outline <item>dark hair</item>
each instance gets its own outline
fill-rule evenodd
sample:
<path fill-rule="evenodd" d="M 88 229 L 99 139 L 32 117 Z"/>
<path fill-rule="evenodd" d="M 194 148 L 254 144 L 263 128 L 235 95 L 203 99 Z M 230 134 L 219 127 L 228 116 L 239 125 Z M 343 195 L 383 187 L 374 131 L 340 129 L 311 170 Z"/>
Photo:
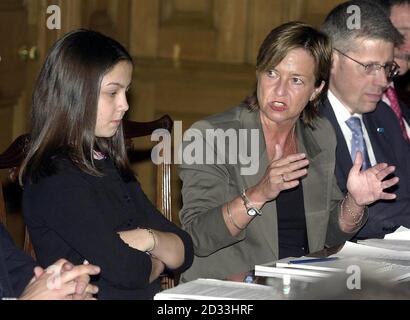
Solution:
<path fill-rule="evenodd" d="M 326 35 L 307 24 L 294 21 L 282 25 L 272 30 L 267 36 L 260 47 L 257 59 L 256 68 L 258 72 L 268 71 L 278 65 L 286 56 L 291 50 L 301 48 L 306 50 L 313 58 L 315 62 L 314 74 L 315 76 L 315 87 L 319 87 L 323 81 L 325 86 L 320 94 L 306 106 L 302 113 L 302 118 L 305 124 L 312 126 L 312 122 L 318 114 L 318 106 L 325 96 L 330 72 L 331 64 L 332 49 L 330 41 Z M 245 102 L 252 111 L 260 108 L 258 101 L 256 88 L 252 95 L 246 98 Z"/>
<path fill-rule="evenodd" d="M 53 171 L 53 159 L 61 155 L 66 156 L 74 162 L 82 171 L 95 176 L 103 175 L 94 165 L 93 150 L 99 151 L 111 157 L 118 168 L 125 173 L 130 171 L 124 141 L 123 130 L 121 125 L 114 136 L 110 138 L 95 137 L 95 129 L 100 88 L 103 77 L 120 61 L 126 61 L 132 64 L 132 58 L 123 46 L 116 41 L 98 32 L 83 29 L 79 29 L 66 34 L 53 45 L 48 54 L 35 84 L 32 101 L 31 127 L 31 140 L 26 157 L 23 162 L 20 171 L 20 184 L 25 174 L 31 180 L 35 180 L 44 173 L 49 173 Z"/>
<path fill-rule="evenodd" d="M 354 51 L 357 45 L 354 41 L 359 38 L 381 40 L 392 43 L 396 46 L 401 44 L 404 38 L 392 24 L 385 9 L 376 3 L 364 0 L 355 0 L 345 2 L 337 6 L 329 13 L 320 29 L 331 38 L 333 46 L 334 47 L 344 52 Z M 352 14 L 348 7 L 353 8 L 352 6 L 360 7 L 360 28 L 350 28 L 348 21 L 352 18 Z"/>
<path fill-rule="evenodd" d="M 390 16 L 391 10 L 393 6 L 410 5 L 410 0 L 372 0 L 379 5 L 385 10 L 387 15 Z"/>

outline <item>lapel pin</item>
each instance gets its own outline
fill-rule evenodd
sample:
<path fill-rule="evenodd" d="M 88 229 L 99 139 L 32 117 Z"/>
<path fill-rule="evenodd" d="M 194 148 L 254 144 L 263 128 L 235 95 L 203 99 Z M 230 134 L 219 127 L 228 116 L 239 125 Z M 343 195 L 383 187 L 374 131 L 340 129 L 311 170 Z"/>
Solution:
<path fill-rule="evenodd" d="M 384 133 L 384 128 L 379 127 L 378 129 L 377 127 L 377 132 L 380 133 Z"/>

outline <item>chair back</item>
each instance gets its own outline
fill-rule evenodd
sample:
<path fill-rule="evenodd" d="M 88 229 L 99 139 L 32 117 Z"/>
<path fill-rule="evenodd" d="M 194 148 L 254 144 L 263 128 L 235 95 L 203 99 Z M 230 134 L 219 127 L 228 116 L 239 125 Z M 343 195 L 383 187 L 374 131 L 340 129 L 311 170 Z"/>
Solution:
<path fill-rule="evenodd" d="M 9 176 L 11 181 L 15 181 L 18 176 L 18 171 L 21 164 L 24 158 L 25 154 L 25 150 L 30 138 L 29 134 L 24 134 L 15 139 L 12 143 L 0 156 L 0 169 L 9 169 Z M 5 202 L 2 185 L 0 185 L 0 221 L 7 227 L 7 218 Z M 24 251 L 26 252 L 34 258 L 35 258 L 35 254 L 28 232 L 25 226 Z"/>
<path fill-rule="evenodd" d="M 164 162 L 157 166 L 156 183 L 156 206 L 161 213 L 169 220 L 172 221 L 171 202 L 171 168 L 169 163 Z M 125 138 L 128 140 L 133 138 L 151 135 L 156 129 L 164 129 L 171 133 L 173 123 L 171 118 L 167 115 L 166 115 L 161 118 L 151 122 L 134 122 L 128 121 L 124 122 L 124 128 Z M 169 276 L 161 277 L 161 287 L 164 289 L 168 289 L 174 287 L 175 283 L 175 279 Z"/>

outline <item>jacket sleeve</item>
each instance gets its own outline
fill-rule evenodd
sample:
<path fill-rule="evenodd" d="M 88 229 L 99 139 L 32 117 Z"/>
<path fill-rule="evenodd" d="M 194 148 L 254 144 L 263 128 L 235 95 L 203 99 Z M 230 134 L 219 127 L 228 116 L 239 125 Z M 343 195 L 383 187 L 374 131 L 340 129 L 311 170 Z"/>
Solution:
<path fill-rule="evenodd" d="M 217 251 L 240 241 L 245 237 L 246 230 L 236 237 L 231 235 L 224 221 L 222 213 L 222 206 L 232 198 L 229 192 L 229 185 L 232 181 L 228 171 L 224 165 L 214 164 L 206 164 L 203 158 L 203 164 L 190 164 L 184 163 L 179 166 L 179 175 L 183 184 L 181 193 L 182 195 L 183 206 L 180 212 L 180 219 L 184 228 L 191 236 L 193 240 L 195 255 L 204 257 L 208 256 Z M 201 143 L 196 144 L 203 146 L 202 152 L 205 158 L 206 152 L 205 130 L 212 127 L 207 121 L 200 121 L 193 127 L 201 138 Z M 184 143 L 183 148 L 183 153 L 190 148 L 189 143 Z M 214 150 L 214 159 L 216 159 L 217 150 L 211 146 L 210 150 Z"/>
<path fill-rule="evenodd" d="M 366 206 L 365 209 L 364 214 L 360 224 L 356 230 L 352 233 L 346 233 L 341 230 L 339 224 L 339 217 L 341 213 L 341 202 L 343 199 L 343 195 L 338 186 L 337 185 L 336 179 L 334 177 L 332 187 L 332 197 L 330 214 L 327 232 L 326 237 L 326 247 L 331 247 L 339 245 L 344 244 L 344 242 L 349 240 L 363 227 L 366 222 L 368 218 L 368 209 Z"/>
<path fill-rule="evenodd" d="M 81 175 L 69 174 L 52 176 L 43 180 L 43 183 L 25 186 L 23 206 L 26 221 L 35 247 L 38 260 L 43 266 L 53 262 L 49 259 L 61 258 L 55 255 L 65 251 L 69 254 L 72 250 L 91 263 L 101 267 L 100 276 L 117 288 L 144 288 L 148 286 L 152 266 L 150 258 L 146 253 L 133 249 L 123 242 L 112 226 L 108 224 L 103 213 L 103 204 L 98 203 L 93 194 L 93 187 Z M 55 233 L 54 237 L 50 235 L 44 235 L 44 226 L 47 226 L 47 233 Z M 56 243 L 51 243 L 50 239 L 54 239 Z M 77 261 L 72 263 L 82 263 Z"/>

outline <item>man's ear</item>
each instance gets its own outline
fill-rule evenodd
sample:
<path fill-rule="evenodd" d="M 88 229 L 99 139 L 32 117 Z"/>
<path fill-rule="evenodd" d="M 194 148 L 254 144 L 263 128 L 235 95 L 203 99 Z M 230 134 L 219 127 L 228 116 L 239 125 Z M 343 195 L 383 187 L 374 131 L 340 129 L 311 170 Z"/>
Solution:
<path fill-rule="evenodd" d="M 321 92 L 323 89 L 325 85 L 325 81 L 322 80 L 322 81 L 319 87 L 316 87 L 309 100 L 309 101 L 313 101 Z"/>
<path fill-rule="evenodd" d="M 335 51 L 333 51 L 332 56 L 331 68 L 330 73 L 332 74 L 337 65 L 338 65 L 340 57 L 339 56 Z"/>

